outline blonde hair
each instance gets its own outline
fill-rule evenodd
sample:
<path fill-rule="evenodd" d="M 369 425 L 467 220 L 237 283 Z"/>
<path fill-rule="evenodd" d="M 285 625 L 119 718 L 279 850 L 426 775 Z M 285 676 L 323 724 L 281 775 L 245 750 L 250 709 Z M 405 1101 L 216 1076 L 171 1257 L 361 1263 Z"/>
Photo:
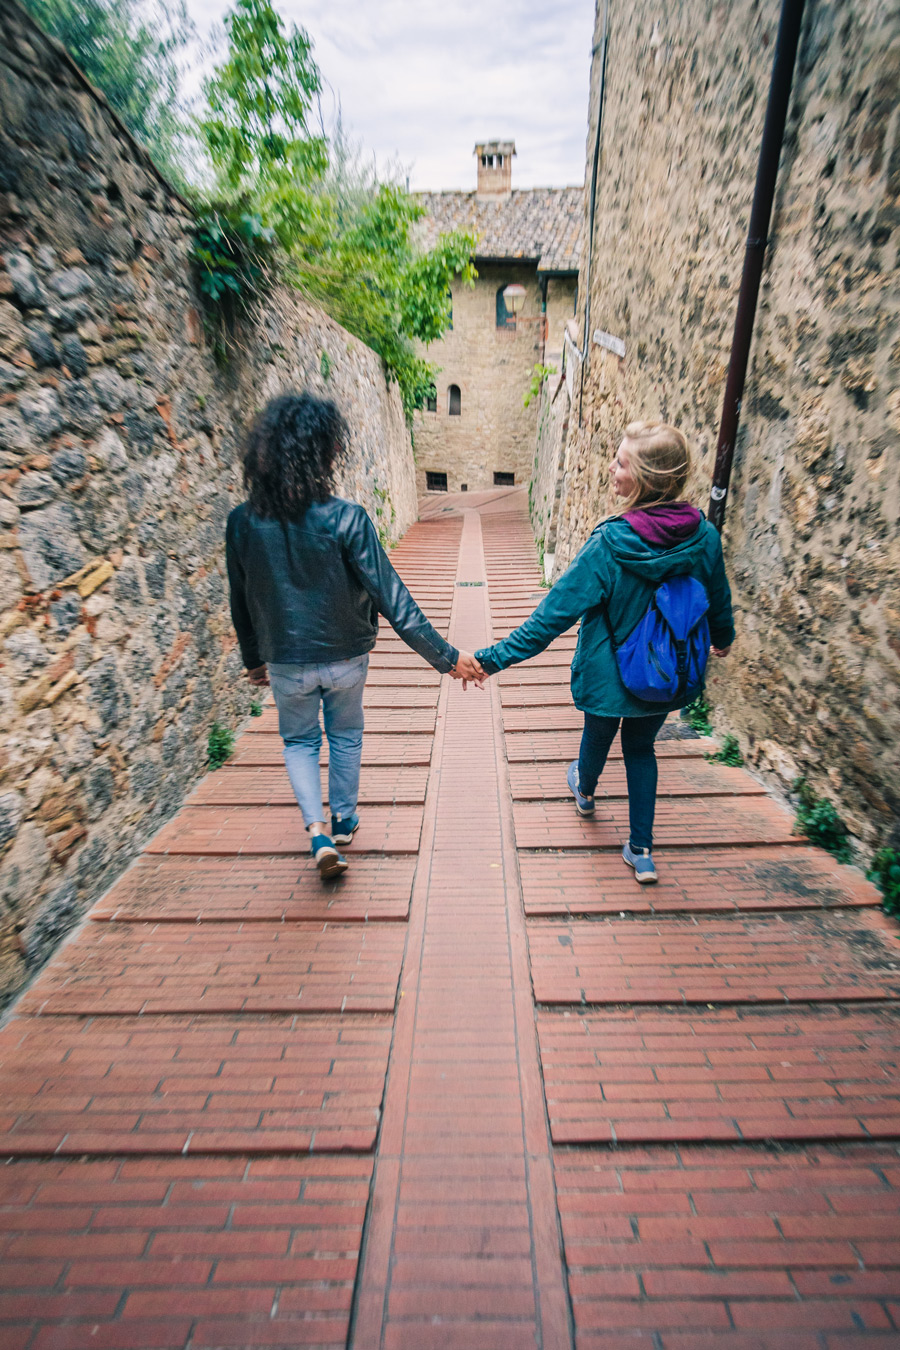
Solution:
<path fill-rule="evenodd" d="M 625 427 L 624 437 L 627 442 L 628 466 L 635 481 L 635 488 L 618 508 L 623 513 L 638 506 L 647 507 L 675 500 L 681 496 L 691 472 L 691 453 L 687 439 L 679 430 L 665 423 L 639 420 L 630 423 Z"/>

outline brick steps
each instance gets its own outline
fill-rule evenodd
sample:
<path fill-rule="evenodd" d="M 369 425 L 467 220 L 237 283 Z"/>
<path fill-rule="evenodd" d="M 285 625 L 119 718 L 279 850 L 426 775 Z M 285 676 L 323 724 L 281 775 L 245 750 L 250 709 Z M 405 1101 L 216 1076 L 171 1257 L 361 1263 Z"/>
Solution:
<path fill-rule="evenodd" d="M 792 818 L 770 798 L 751 796 L 736 798 L 689 797 L 676 799 L 664 797 L 658 802 L 654 835 L 659 848 L 732 847 L 736 845 L 803 845 L 803 838 L 792 834 Z M 628 837 L 628 817 L 627 802 L 615 799 L 598 799 L 595 815 L 588 820 L 578 816 L 571 801 L 519 801 L 513 805 L 518 848 L 568 850 L 589 849 L 620 850 Z"/>
<path fill-rule="evenodd" d="M 659 886 L 639 888 L 617 855 L 628 826 L 621 750 L 614 745 L 592 822 L 578 821 L 561 781 L 581 735 L 565 682 L 576 634 L 476 693 L 439 678 L 384 630 L 371 657 L 360 828 L 345 878 L 322 887 L 290 796 L 271 702 L 248 726 L 228 767 L 208 777 L 32 986 L 0 1033 L 0 1157 L 0 1343 L 12 1350 L 189 1350 L 263 1346 L 398 1350 L 840 1350 L 897 1342 L 900 1199 L 900 944 L 863 876 L 790 834 L 790 819 L 745 772 L 704 761 L 712 741 L 670 739 L 685 727 L 675 718 L 660 742 Z M 474 648 L 522 619 L 543 596 L 520 491 L 442 500 L 394 553 L 394 562 L 456 644 Z"/>
<path fill-rule="evenodd" d="M 255 805 L 294 806 L 295 798 L 283 763 L 277 767 L 258 766 L 246 767 L 229 765 L 204 779 L 187 801 L 189 806 L 218 806 Z M 414 804 L 419 805 L 424 802 L 428 773 L 427 766 L 402 766 L 368 767 L 361 774 L 359 804 L 364 806 Z M 322 772 L 323 799 L 327 806 L 328 772 Z"/>
<path fill-rule="evenodd" d="M 209 1158 L 153 1157 L 82 1161 L 28 1161 L 15 1165 L 16 1193 L 7 1199 L 0 1319 L 8 1319 L 3 1333 L 9 1350 L 28 1344 L 38 1350 L 84 1350 L 85 1346 L 130 1347 L 224 1346 L 244 1349 L 253 1343 L 288 1348 L 304 1343 L 335 1350 L 345 1347 L 372 1157 Z M 28 1334 L 16 1340 L 18 1325 Z"/>
<path fill-rule="evenodd" d="M 108 1135 L 103 1152 L 180 1154 L 184 1151 L 251 1154 L 333 1148 L 370 1148 L 374 1139 L 390 1041 L 390 1024 L 374 1025 L 371 1018 L 241 1018 L 157 1016 L 92 1018 L 88 1023 L 50 1016 L 18 1020 L 2 1034 L 4 1102 L 0 1148 L 12 1156 L 46 1153 L 76 1155 L 96 1150 L 100 1135 Z"/>
<path fill-rule="evenodd" d="M 366 730 L 363 746 L 362 763 L 364 772 L 371 765 L 430 765 L 434 738 L 431 734 L 409 734 L 402 732 L 369 735 Z M 239 740 L 233 756 L 228 762 L 229 766 L 253 766 L 284 765 L 282 740 L 276 733 L 250 734 L 254 729 L 252 725 Z M 324 766 L 328 763 L 328 743 L 323 743 L 320 761 Z"/>
<path fill-rule="evenodd" d="M 200 926 L 156 922 L 88 925 L 58 956 L 21 999 L 20 1009 L 29 1014 L 106 1015 L 212 1012 L 312 1013 L 354 1011 L 390 1012 L 393 1008 L 405 940 L 403 925 L 259 924 L 222 923 Z"/>
<path fill-rule="evenodd" d="M 262 922 L 277 923 L 327 921 L 339 923 L 407 920 L 416 859 L 409 855 L 359 855 L 337 885 L 322 886 L 311 857 L 261 856 L 257 857 L 143 856 L 97 904 L 90 916 L 93 922 L 139 922 L 153 919 L 162 922 Z"/>
<path fill-rule="evenodd" d="M 821 850 L 793 845 L 749 849 L 680 850 L 669 855 L 657 886 L 636 887 L 630 869 L 605 854 L 580 852 L 521 853 L 519 860 L 525 908 L 529 916 L 560 914 L 585 917 L 598 914 L 687 912 L 693 914 L 788 910 L 813 910 L 852 907 L 880 908 L 880 895 L 855 869 L 839 865 Z"/>
<path fill-rule="evenodd" d="M 740 769 L 705 762 L 696 758 L 667 756 L 661 758 L 658 789 L 658 797 L 690 797 L 766 796 L 765 788 Z M 510 786 L 514 800 L 563 801 L 571 804 L 572 797 L 566 781 L 566 774 L 571 760 L 560 759 L 510 765 Z M 595 792 L 597 800 L 627 797 L 627 786 L 623 762 L 619 759 L 606 765 Z"/>
<path fill-rule="evenodd" d="M 391 691 L 383 691 L 377 696 L 384 701 L 383 706 L 373 706 L 365 703 L 365 721 L 367 730 L 375 733 L 398 732 L 402 734 L 415 733 L 433 733 L 435 716 L 436 691 L 426 690 L 416 695 L 417 703 L 404 706 L 401 699 L 392 695 Z M 266 734 L 278 733 L 276 709 L 266 707 L 260 717 L 253 719 L 247 729 L 247 733 Z"/>
<path fill-rule="evenodd" d="M 507 759 L 510 764 L 555 761 L 567 764 L 578 756 L 581 737 L 581 724 L 576 728 L 549 731 L 532 729 L 510 732 L 508 728 L 505 737 Z M 714 741 L 708 738 L 689 739 L 669 738 L 665 734 L 668 729 L 665 725 L 657 744 L 657 756 L 659 760 L 670 758 L 701 758 L 717 748 Z M 608 760 L 609 764 L 622 758 L 620 742 L 617 736 L 611 747 Z"/>
<path fill-rule="evenodd" d="M 818 1350 L 854 1350 L 897 1341 L 887 1310 L 896 1288 L 896 1245 L 878 1235 L 883 1214 L 897 1211 L 896 1150 L 873 1143 L 832 1147 L 798 1147 L 784 1154 L 747 1146 L 622 1149 L 614 1156 L 576 1148 L 557 1152 L 556 1177 L 579 1350 L 628 1346 L 638 1350 Z"/>
<path fill-rule="evenodd" d="M 562 1022 L 558 1014 L 544 1013 L 538 1022 L 552 1135 L 556 1144 L 648 1144 L 670 1142 L 827 1142 L 833 1140 L 900 1139 L 900 1089 L 892 1070 L 900 1044 L 900 1018 L 897 1008 L 862 1008 L 835 1018 L 833 1007 L 790 1010 L 737 1008 L 729 1018 L 726 1010 L 653 1013 L 622 1009 L 619 1016 L 588 1012 Z"/>
<path fill-rule="evenodd" d="M 535 1000 L 549 1004 L 689 1004 L 781 1002 L 852 1002 L 900 998 L 900 947 L 892 936 L 879 931 L 878 916 L 823 912 L 816 914 L 770 914 L 691 917 L 635 917 L 630 923 L 604 917 L 593 922 L 533 923 L 528 927 Z"/>
<path fill-rule="evenodd" d="M 296 806 L 247 806 L 221 807 L 185 806 L 175 820 L 163 828 L 145 849 L 146 854 L 244 856 L 288 854 L 302 856 L 309 854 L 309 842 Z M 422 817 L 421 806 L 369 806 L 351 846 L 354 853 L 370 852 L 417 853 Z"/>

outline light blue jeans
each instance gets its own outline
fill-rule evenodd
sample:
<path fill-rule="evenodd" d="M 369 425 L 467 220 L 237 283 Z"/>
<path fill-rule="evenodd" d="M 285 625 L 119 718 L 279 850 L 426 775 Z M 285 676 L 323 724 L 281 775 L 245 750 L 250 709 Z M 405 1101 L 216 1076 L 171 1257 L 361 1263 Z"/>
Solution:
<path fill-rule="evenodd" d="M 329 664 L 268 664 L 268 673 L 279 716 L 279 731 L 284 743 L 284 758 L 291 784 L 306 825 L 324 820 L 319 759 L 322 740 L 319 712 L 321 704 L 329 749 L 329 801 L 331 813 L 345 820 L 356 811 L 358 795 L 364 721 L 362 701 L 369 661 L 368 654 Z"/>

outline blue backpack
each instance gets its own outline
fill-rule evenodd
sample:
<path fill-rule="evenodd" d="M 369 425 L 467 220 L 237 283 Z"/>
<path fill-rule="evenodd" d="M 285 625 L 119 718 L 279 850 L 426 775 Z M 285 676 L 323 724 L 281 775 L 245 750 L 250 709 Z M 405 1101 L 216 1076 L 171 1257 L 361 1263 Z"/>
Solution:
<path fill-rule="evenodd" d="M 657 587 L 643 617 L 622 644 L 616 642 L 608 612 L 604 609 L 607 629 L 623 683 L 636 698 L 651 703 L 667 703 L 684 698 L 689 702 L 702 690 L 710 645 L 710 636 L 708 620 L 709 598 L 701 581 L 687 575 L 669 577 Z"/>

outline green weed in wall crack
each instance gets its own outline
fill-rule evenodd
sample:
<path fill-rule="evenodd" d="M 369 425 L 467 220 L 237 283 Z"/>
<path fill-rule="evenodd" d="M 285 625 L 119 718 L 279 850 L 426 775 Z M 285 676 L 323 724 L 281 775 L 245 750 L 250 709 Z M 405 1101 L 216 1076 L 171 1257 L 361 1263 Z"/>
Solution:
<path fill-rule="evenodd" d="M 797 778 L 792 785 L 798 799 L 795 820 L 795 831 L 804 835 L 813 843 L 825 849 L 841 862 L 852 861 L 853 853 L 847 828 L 830 801 L 817 797 L 805 778 Z"/>
<path fill-rule="evenodd" d="M 192 257 L 203 307 L 206 326 L 217 356 L 224 358 L 230 349 L 234 327 L 238 319 L 265 290 L 274 271 L 274 231 L 264 224 L 259 214 L 233 207 L 204 207 L 199 210 L 195 224 Z"/>
<path fill-rule="evenodd" d="M 731 734 L 727 734 L 724 738 L 721 748 L 717 751 L 708 753 L 704 756 L 707 761 L 720 763 L 727 766 L 738 767 L 744 765 L 744 759 L 737 738 Z"/>
<path fill-rule="evenodd" d="M 393 531 L 396 518 L 396 512 L 389 491 L 381 488 L 376 479 L 373 485 L 373 493 L 376 500 L 375 510 L 377 534 L 382 545 L 387 550 L 393 541 Z"/>
<path fill-rule="evenodd" d="M 887 847 L 876 852 L 866 876 L 879 888 L 883 898 L 883 908 L 889 914 L 900 917 L 900 849 Z"/>
<path fill-rule="evenodd" d="M 523 405 L 526 409 L 534 399 L 540 396 L 543 385 L 558 369 L 555 365 L 544 365 L 538 362 L 533 368 L 530 385 L 523 398 Z"/>
<path fill-rule="evenodd" d="M 209 769 L 216 770 L 226 762 L 233 752 L 235 743 L 235 733 L 231 730 L 218 722 L 214 722 L 208 735 L 207 750 Z"/>
<path fill-rule="evenodd" d="M 712 711 L 712 706 L 702 692 L 695 700 L 681 711 L 681 718 L 689 724 L 693 729 L 702 735 L 711 735 L 713 730 L 710 720 L 710 715 Z"/>

